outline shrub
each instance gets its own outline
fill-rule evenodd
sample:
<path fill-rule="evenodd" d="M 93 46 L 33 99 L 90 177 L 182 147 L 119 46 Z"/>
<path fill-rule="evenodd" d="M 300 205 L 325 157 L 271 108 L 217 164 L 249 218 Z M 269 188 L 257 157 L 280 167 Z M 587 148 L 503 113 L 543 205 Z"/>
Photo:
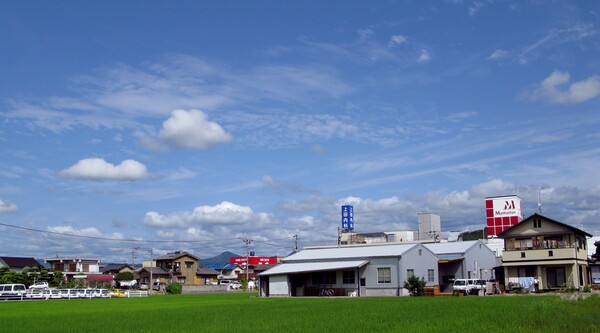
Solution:
<path fill-rule="evenodd" d="M 424 294 L 425 281 L 421 277 L 421 279 L 415 276 L 411 276 L 408 280 L 404 282 L 404 286 L 403 287 L 408 290 L 411 296 L 423 296 Z"/>
<path fill-rule="evenodd" d="M 182 285 L 178 283 L 170 283 L 166 288 L 166 292 L 170 294 L 181 294 L 182 292 Z"/>

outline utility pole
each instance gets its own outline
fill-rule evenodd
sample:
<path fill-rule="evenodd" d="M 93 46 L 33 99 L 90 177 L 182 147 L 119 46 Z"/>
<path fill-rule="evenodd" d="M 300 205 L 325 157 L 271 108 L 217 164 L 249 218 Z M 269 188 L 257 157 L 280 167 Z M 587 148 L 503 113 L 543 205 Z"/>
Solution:
<path fill-rule="evenodd" d="M 253 242 L 253 240 L 248 238 L 241 238 L 241 240 L 245 243 L 246 261 L 246 283 L 248 283 L 249 279 L 249 274 L 248 270 L 249 264 L 249 244 Z"/>
<path fill-rule="evenodd" d="M 132 264 L 134 271 L 135 269 L 135 260 L 136 256 L 135 253 L 137 249 L 138 251 L 139 247 L 135 247 L 133 248 L 132 249 Z"/>
<path fill-rule="evenodd" d="M 152 294 L 153 288 L 153 252 L 152 247 L 149 251 L 151 260 L 150 261 L 150 280 L 148 286 L 148 290 L 150 295 Z"/>

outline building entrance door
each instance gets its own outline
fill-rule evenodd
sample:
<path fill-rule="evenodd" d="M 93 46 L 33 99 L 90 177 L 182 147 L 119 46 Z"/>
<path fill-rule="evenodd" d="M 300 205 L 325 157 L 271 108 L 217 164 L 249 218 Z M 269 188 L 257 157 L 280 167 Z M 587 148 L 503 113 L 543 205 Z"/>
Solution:
<path fill-rule="evenodd" d="M 565 268 L 563 267 L 548 267 L 547 269 L 546 267 L 547 277 L 547 284 L 548 288 L 559 288 L 564 285 L 565 285 L 566 279 L 565 272 Z"/>

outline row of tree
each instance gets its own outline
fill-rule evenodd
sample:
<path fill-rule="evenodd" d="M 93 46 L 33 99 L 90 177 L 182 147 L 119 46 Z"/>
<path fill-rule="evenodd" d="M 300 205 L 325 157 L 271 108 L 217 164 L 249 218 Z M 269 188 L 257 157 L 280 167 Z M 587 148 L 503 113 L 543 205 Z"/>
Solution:
<path fill-rule="evenodd" d="M 23 284 L 27 286 L 33 285 L 37 282 L 47 282 L 51 287 L 64 288 L 76 288 L 83 287 L 84 281 L 78 280 L 69 281 L 65 282 L 61 271 L 48 272 L 48 270 L 38 267 L 32 267 L 34 268 L 27 267 L 23 268 L 22 272 L 18 272 L 10 271 L 8 267 L 0 267 L 0 284 Z"/>

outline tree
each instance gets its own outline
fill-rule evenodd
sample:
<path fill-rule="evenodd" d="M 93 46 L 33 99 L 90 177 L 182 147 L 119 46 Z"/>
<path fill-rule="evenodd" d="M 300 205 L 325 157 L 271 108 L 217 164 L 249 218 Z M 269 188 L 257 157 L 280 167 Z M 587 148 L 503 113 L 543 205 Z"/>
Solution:
<path fill-rule="evenodd" d="M 115 278 L 116 283 L 117 282 L 124 281 L 129 281 L 134 280 L 134 276 L 132 272 L 126 271 L 124 272 L 118 273 Z"/>
<path fill-rule="evenodd" d="M 58 270 L 55 270 L 53 273 L 53 277 L 49 284 L 52 286 L 57 287 L 61 285 L 63 281 L 63 276 L 62 271 Z"/>
<path fill-rule="evenodd" d="M 416 277 L 417 276 L 413 276 L 408 279 L 408 280 L 404 282 L 404 286 L 403 287 L 408 290 L 411 296 L 423 296 L 424 294 L 425 283 L 424 279 Z"/>

